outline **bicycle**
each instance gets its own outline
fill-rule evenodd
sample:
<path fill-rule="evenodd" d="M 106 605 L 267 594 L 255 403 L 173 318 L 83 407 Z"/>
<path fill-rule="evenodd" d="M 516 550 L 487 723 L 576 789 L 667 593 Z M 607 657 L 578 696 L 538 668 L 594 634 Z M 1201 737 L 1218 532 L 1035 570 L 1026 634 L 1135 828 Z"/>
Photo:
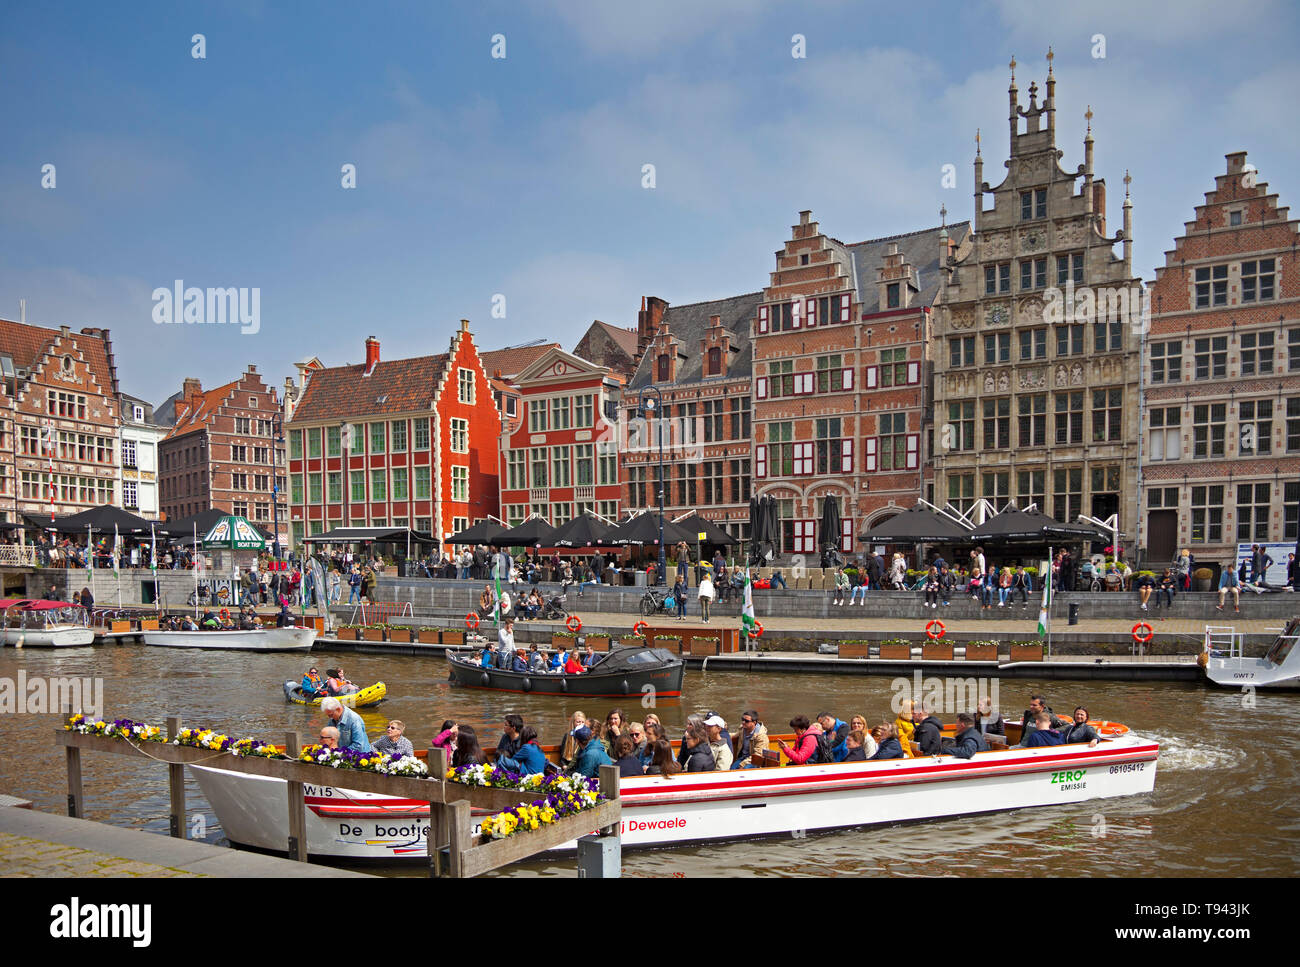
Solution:
<path fill-rule="evenodd" d="M 640 610 L 643 616 L 649 617 L 661 613 L 665 613 L 669 610 L 665 604 L 665 600 L 669 595 L 668 591 L 658 593 L 648 588 L 640 603 Z"/>

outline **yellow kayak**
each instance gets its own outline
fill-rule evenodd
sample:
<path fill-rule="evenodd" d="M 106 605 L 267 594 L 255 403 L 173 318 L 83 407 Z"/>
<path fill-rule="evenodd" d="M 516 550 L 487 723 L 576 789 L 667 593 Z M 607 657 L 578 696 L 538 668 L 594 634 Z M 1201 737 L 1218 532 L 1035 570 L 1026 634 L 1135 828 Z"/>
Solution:
<path fill-rule="evenodd" d="M 386 697 L 386 684 L 380 681 L 355 693 L 337 696 L 344 707 L 361 708 L 377 705 Z M 318 697 L 309 699 L 302 691 L 299 683 L 287 680 L 283 686 L 285 697 L 291 702 L 302 705 L 320 706 L 322 699 Z"/>

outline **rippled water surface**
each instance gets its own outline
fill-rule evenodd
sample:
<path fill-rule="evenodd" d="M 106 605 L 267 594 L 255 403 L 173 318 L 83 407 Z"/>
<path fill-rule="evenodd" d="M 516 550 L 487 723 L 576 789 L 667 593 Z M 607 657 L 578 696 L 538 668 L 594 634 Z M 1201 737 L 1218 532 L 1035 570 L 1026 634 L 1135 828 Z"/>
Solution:
<path fill-rule="evenodd" d="M 1057 876 L 1247 876 L 1300 874 L 1300 811 L 1296 804 L 1299 694 L 1260 695 L 1245 709 L 1242 694 L 1177 683 L 1032 682 L 1001 681 L 999 703 L 1005 715 L 1018 718 L 1030 691 L 1042 692 L 1059 712 L 1084 703 L 1094 717 L 1121 721 L 1162 744 L 1155 789 L 1150 795 L 1011 812 L 757 841 L 624 853 L 625 875 L 986 874 Z M 88 649 L 0 651 L 0 676 L 102 676 L 106 714 L 161 724 L 167 715 L 232 733 L 279 740 L 287 729 L 308 736 L 324 722 L 319 712 L 285 702 L 280 684 L 308 668 L 303 656 L 200 652 L 121 645 Z M 391 717 L 402 719 L 416 746 L 426 745 L 445 717 L 472 724 L 493 744 L 505 713 L 515 710 L 540 729 L 543 742 L 556 742 L 575 707 L 601 717 L 614 705 L 451 688 L 442 659 L 320 653 L 311 657 L 318 667 L 339 664 L 358 685 L 384 679 L 390 699 L 378 708 L 361 712 L 373 739 Z M 754 708 L 776 732 L 794 715 L 830 709 L 843 720 L 858 712 L 874 722 L 887 714 L 893 694 L 889 678 L 688 671 L 682 702 L 655 709 L 670 729 L 696 709 L 712 708 L 734 723 L 743 708 Z M 167 829 L 166 769 L 113 755 L 87 753 L 82 759 L 89 818 L 162 832 Z M 0 717 L 0 791 L 23 796 L 49 812 L 66 809 L 66 772 L 52 737 L 58 716 L 17 714 Z M 210 842 L 224 842 L 216 820 L 192 780 L 187 783 L 192 830 Z M 509 874 L 574 876 L 572 857 L 511 866 Z M 631 716 L 643 711 L 635 698 L 625 708 Z"/>

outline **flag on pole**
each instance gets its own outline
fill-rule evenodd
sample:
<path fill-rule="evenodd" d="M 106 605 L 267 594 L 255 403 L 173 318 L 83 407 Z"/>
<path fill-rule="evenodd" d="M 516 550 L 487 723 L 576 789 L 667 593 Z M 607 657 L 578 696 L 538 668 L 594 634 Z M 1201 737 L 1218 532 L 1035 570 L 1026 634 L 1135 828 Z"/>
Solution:
<path fill-rule="evenodd" d="M 746 638 L 751 637 L 756 622 L 752 598 L 752 582 L 749 568 L 746 568 L 745 573 L 743 592 L 742 621 L 742 631 Z"/>
<path fill-rule="evenodd" d="M 112 555 L 112 563 L 115 579 L 120 579 L 119 561 L 120 557 L 120 537 L 118 531 L 118 526 L 115 522 L 114 531 L 114 541 Z"/>
<path fill-rule="evenodd" d="M 1038 624 L 1038 633 L 1041 639 L 1046 638 L 1049 629 L 1051 596 L 1051 572 L 1049 567 L 1046 573 L 1042 600 Z"/>
<path fill-rule="evenodd" d="M 88 540 L 86 554 L 87 586 L 93 588 L 93 571 L 94 549 L 92 531 L 90 525 L 88 525 Z"/>
<path fill-rule="evenodd" d="M 499 626 L 502 618 L 500 605 L 501 593 L 501 588 L 500 573 L 502 569 L 502 559 L 505 554 L 505 551 L 499 551 L 496 557 L 496 562 L 493 570 L 495 577 L 495 587 L 496 601 L 493 612 L 495 624 Z"/>
<path fill-rule="evenodd" d="M 151 522 L 151 538 L 150 561 L 150 567 L 156 581 L 157 562 L 156 545 L 156 536 L 153 522 Z"/>

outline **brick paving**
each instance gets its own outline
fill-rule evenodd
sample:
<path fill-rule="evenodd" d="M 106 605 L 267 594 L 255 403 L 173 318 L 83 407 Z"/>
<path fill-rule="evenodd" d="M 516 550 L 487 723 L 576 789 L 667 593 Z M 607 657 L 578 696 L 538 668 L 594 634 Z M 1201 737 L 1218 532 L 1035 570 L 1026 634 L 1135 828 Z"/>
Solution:
<path fill-rule="evenodd" d="M 32 837 L 0 832 L 0 867 L 5 877 L 185 877 L 207 876 L 207 874 L 132 860 L 88 849 L 75 847 Z"/>

